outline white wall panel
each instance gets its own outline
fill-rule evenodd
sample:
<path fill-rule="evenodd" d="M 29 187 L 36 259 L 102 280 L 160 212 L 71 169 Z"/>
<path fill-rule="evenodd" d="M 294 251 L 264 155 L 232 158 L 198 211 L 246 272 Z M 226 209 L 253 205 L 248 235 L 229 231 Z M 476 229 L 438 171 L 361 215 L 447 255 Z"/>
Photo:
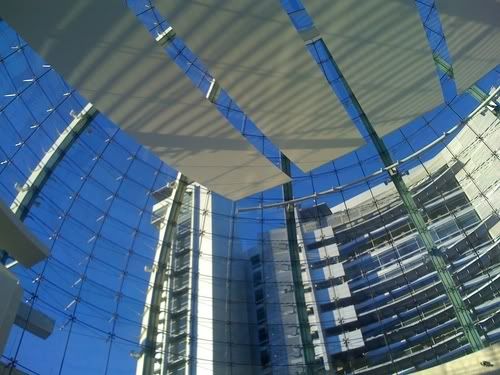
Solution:
<path fill-rule="evenodd" d="M 206 0 L 196 1 L 174 0 L 156 0 L 158 9 L 194 53 L 201 58 L 215 77 L 263 132 L 293 161 L 303 170 L 307 171 L 351 151 L 365 143 L 324 78 L 320 69 L 305 48 L 303 41 L 294 28 L 279 1 L 227 0 Z"/>
<path fill-rule="evenodd" d="M 11 0 L 0 2 L 0 15 L 12 26 L 73 86 L 102 112 L 137 140 L 155 152 L 160 158 L 192 179 L 231 199 L 238 199 L 288 181 L 288 177 L 264 157 L 236 130 L 224 119 L 213 105 L 207 101 L 156 43 L 127 7 L 125 1 L 79 0 L 75 1 L 53 0 L 44 1 L 28 0 Z"/>
<path fill-rule="evenodd" d="M 6 344 L 13 324 L 14 322 L 17 310 L 22 298 L 22 290 L 16 277 L 11 273 L 0 263 L 0 343 L 0 353 L 3 353 Z M 1 366 L 0 368 L 0 374 L 3 373 Z"/>
<path fill-rule="evenodd" d="M 304 0 L 303 3 L 313 18 L 316 26 L 368 117 L 381 137 L 443 103 L 442 96 L 434 62 L 414 0 Z"/>
<path fill-rule="evenodd" d="M 459 92 L 466 90 L 484 75 L 500 64 L 500 2 L 496 0 L 437 0 L 437 7 L 450 54 L 451 54 L 455 78 Z"/>

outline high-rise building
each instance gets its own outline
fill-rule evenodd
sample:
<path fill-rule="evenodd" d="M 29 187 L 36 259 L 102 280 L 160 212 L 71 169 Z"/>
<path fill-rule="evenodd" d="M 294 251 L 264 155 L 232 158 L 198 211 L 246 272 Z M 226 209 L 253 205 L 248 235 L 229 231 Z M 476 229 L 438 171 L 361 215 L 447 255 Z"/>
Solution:
<path fill-rule="evenodd" d="M 246 290 L 240 286 L 245 279 L 245 265 L 239 244 L 230 237 L 233 229 L 232 202 L 213 193 L 196 183 L 189 184 L 180 174 L 176 181 L 153 193 L 158 202 L 154 205 L 152 221 L 160 231 L 154 264 L 144 270 L 151 273 L 141 334 L 141 344 L 145 349 L 132 355 L 138 359 L 136 375 L 148 374 L 175 375 L 186 374 L 225 374 L 234 371 L 244 374 L 252 374 L 252 368 L 247 315 Z"/>
<path fill-rule="evenodd" d="M 309 326 L 316 357 L 325 371 L 339 373 L 374 374 L 405 373 L 432 366 L 465 354 L 470 350 L 444 289 L 415 228 L 412 224 L 392 184 L 381 184 L 330 208 L 323 204 L 296 210 L 297 230 Z M 500 204 L 498 170 L 500 162 L 495 151 L 500 143 L 499 119 L 490 111 L 477 114 L 443 150 L 427 162 L 411 170 L 405 178 L 412 194 L 424 216 L 432 236 L 447 261 L 447 266 L 484 342 L 491 344 L 500 341 L 499 316 L 500 257 L 499 218 Z M 261 365 L 264 374 L 299 374 L 303 372 L 302 340 L 299 333 L 286 229 L 276 229 L 264 234 L 266 246 L 252 251 L 251 264 L 254 284 L 255 314 L 258 321 Z M 476 133 L 489 134 L 486 142 L 477 139 Z"/>

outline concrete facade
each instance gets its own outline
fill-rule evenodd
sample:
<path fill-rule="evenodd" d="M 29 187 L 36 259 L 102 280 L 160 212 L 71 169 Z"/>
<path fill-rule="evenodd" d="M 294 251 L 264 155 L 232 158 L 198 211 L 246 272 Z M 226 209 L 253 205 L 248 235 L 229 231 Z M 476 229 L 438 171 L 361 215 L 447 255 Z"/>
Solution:
<path fill-rule="evenodd" d="M 141 335 L 141 343 L 145 348 L 143 352 L 133 354 L 138 357 L 137 374 L 151 374 L 145 364 L 146 355 L 154 355 L 153 374 L 204 374 L 230 374 L 236 372 L 243 374 L 253 374 L 249 341 L 250 331 L 248 321 L 248 309 L 245 289 L 240 284 L 246 281 L 246 262 L 236 260 L 244 260 L 240 246 L 231 239 L 232 225 L 232 205 L 230 201 L 210 192 L 196 183 L 186 187 L 178 217 L 172 220 L 176 224 L 174 244 L 165 264 L 159 267 L 158 260 L 164 244 L 169 206 L 173 204 L 171 196 L 158 192 L 159 201 L 153 208 L 153 222 L 160 231 L 155 264 L 147 271 L 151 272 L 151 285 L 147 301 L 151 301 L 153 288 L 159 288 L 162 294 L 158 308 L 160 313 L 154 327 L 150 326 L 151 305 L 146 304 Z M 147 331 L 150 327 L 156 335 L 155 353 L 146 352 L 151 345 L 146 341 Z M 155 277 L 158 272 L 167 273 L 163 285 L 155 285 Z"/>

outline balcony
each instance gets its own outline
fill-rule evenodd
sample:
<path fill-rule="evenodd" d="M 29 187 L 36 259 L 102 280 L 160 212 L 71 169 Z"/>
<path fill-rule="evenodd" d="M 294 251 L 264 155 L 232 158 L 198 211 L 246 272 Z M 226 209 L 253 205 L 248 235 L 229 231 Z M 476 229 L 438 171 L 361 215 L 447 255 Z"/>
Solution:
<path fill-rule="evenodd" d="M 339 256 L 339 250 L 337 244 L 331 244 L 323 246 L 313 249 L 309 249 L 306 254 L 307 258 L 310 263 L 315 263 L 323 261 L 327 259 L 334 258 Z"/>
<path fill-rule="evenodd" d="M 343 326 L 350 323 L 357 321 L 357 315 L 354 306 L 350 305 L 345 307 L 321 313 L 320 318 L 323 329 L 329 329 Z"/>
<path fill-rule="evenodd" d="M 311 277 L 312 283 L 316 283 L 324 281 L 335 278 L 344 277 L 345 275 L 344 269 L 342 264 L 332 264 L 324 266 L 325 267 L 315 268 L 310 270 Z"/>

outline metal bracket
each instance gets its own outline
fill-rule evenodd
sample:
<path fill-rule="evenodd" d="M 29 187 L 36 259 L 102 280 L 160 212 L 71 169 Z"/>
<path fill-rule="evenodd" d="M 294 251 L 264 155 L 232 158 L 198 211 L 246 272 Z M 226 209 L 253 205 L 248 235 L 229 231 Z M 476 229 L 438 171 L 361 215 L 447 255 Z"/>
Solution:
<path fill-rule="evenodd" d="M 175 38 L 176 34 L 173 28 L 171 26 L 161 33 L 159 33 L 155 39 L 158 44 L 163 47 L 173 40 Z"/>

